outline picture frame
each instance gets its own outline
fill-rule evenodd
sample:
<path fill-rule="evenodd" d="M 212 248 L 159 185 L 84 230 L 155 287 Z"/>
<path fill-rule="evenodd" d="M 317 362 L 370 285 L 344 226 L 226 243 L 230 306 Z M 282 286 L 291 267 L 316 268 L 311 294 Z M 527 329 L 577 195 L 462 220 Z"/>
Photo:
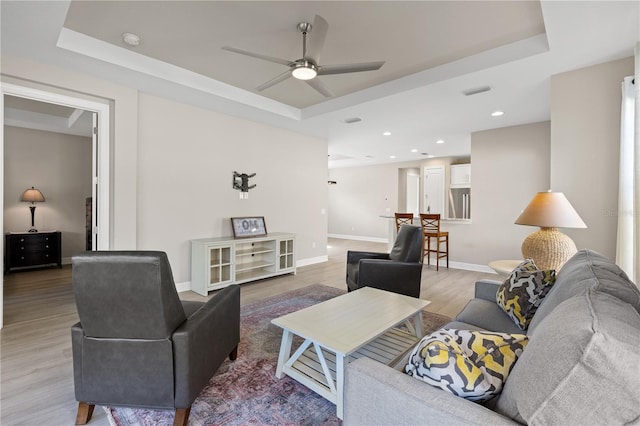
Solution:
<path fill-rule="evenodd" d="M 244 238 L 262 236 L 267 236 L 267 230 L 265 221 L 263 216 L 255 216 L 251 217 L 232 217 L 231 222 L 234 238 Z"/>

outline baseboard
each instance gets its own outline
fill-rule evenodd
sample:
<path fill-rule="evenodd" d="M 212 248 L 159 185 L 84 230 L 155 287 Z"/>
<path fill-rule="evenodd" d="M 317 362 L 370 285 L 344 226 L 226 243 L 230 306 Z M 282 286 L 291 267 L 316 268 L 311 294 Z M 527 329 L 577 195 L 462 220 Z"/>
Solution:
<path fill-rule="evenodd" d="M 319 263 L 327 262 L 328 260 L 328 255 L 323 255 L 325 256 L 319 256 L 317 257 L 298 260 L 296 262 L 296 267 L 301 267 Z"/>
<path fill-rule="evenodd" d="M 478 272 L 497 274 L 493 269 L 486 265 L 466 263 L 463 262 L 449 261 L 449 267 L 453 269 L 458 269 L 471 271 Z M 439 264 L 440 267 L 446 267 L 446 259 L 440 259 Z M 436 262 L 435 256 L 432 256 L 430 264 L 435 266 Z"/>
<path fill-rule="evenodd" d="M 454 261 L 448 263 L 451 268 L 486 273 L 497 274 L 493 269 L 485 265 L 474 264 L 459 262 L 452 262 Z M 444 262 L 441 261 L 440 266 L 446 265 L 446 261 Z"/>
<path fill-rule="evenodd" d="M 333 238 L 353 240 L 362 241 L 382 243 L 387 244 L 389 239 L 385 238 L 373 237 L 359 236 L 340 234 L 328 234 L 328 238 Z"/>
<path fill-rule="evenodd" d="M 190 281 L 186 281 L 188 282 L 175 283 L 176 290 L 179 292 L 190 291 L 191 289 L 191 283 Z"/>

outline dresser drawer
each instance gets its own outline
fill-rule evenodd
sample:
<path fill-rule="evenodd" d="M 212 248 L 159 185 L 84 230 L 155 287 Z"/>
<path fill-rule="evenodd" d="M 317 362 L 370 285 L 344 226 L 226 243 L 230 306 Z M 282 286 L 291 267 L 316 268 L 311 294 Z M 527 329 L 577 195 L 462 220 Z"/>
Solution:
<path fill-rule="evenodd" d="M 61 267 L 61 232 L 49 232 L 43 233 L 5 234 L 5 273 L 12 268 L 42 266 L 56 264 Z"/>

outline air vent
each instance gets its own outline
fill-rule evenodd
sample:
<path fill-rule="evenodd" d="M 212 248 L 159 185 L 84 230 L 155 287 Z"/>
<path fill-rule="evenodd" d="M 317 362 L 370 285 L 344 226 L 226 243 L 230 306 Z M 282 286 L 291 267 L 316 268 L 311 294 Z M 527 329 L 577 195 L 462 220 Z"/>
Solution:
<path fill-rule="evenodd" d="M 351 117 L 353 118 L 348 118 L 344 120 L 345 123 L 350 124 L 356 123 L 362 121 L 362 119 L 358 117 Z"/>
<path fill-rule="evenodd" d="M 487 92 L 491 90 L 491 86 L 482 86 L 484 87 L 480 87 L 466 90 L 462 92 L 465 96 L 470 96 L 485 92 Z"/>

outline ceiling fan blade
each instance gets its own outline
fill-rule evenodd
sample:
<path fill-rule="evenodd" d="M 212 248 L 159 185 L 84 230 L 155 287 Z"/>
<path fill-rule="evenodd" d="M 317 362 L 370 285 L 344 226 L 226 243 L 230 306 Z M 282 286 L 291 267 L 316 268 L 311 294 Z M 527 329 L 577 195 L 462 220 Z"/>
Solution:
<path fill-rule="evenodd" d="M 291 71 L 287 70 L 270 80 L 264 83 L 256 88 L 257 91 L 262 91 L 279 83 L 287 79 L 291 76 Z"/>
<path fill-rule="evenodd" d="M 316 78 L 311 79 L 309 80 L 305 80 L 305 82 L 321 94 L 326 97 L 334 97 L 335 95 L 325 86 L 323 82 L 316 77 Z"/>
<path fill-rule="evenodd" d="M 292 65 L 291 61 L 286 60 L 265 55 L 255 53 L 228 46 L 225 46 L 221 49 L 232 52 L 264 60 L 288 66 Z"/>
<path fill-rule="evenodd" d="M 313 60 L 315 64 L 318 64 L 320 55 L 323 49 L 327 34 L 328 28 L 328 23 L 320 15 L 315 15 L 312 25 L 308 45 L 307 44 L 305 59 L 309 59 Z"/>
<path fill-rule="evenodd" d="M 349 64 L 333 65 L 323 66 L 319 67 L 318 71 L 318 75 L 326 75 L 347 73 L 369 71 L 374 71 L 380 69 L 384 65 L 385 61 L 380 61 L 378 62 L 359 63 Z"/>

